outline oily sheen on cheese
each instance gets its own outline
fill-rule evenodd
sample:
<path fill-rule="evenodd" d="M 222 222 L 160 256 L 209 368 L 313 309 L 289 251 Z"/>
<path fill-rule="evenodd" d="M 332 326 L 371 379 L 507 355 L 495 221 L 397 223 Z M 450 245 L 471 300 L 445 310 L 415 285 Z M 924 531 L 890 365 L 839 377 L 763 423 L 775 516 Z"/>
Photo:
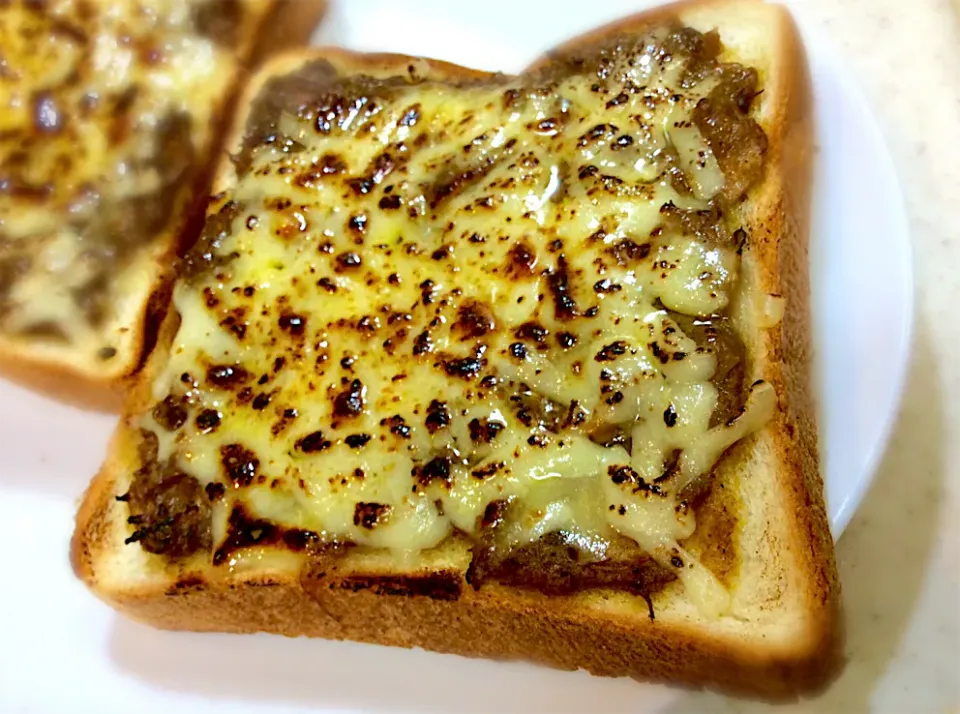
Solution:
<path fill-rule="evenodd" d="M 230 519 L 238 513 L 331 541 L 408 553 L 435 547 L 456 533 L 478 536 L 491 503 L 512 504 L 504 542 L 513 547 L 561 530 L 595 558 L 602 559 L 613 535 L 627 536 L 682 580 L 692 600 L 714 616 L 728 609 L 726 590 L 681 544 L 696 529 L 695 514 L 680 492 L 712 469 L 726 448 L 760 428 L 776 408 L 776 395 L 767 383 L 749 386 L 740 416 L 716 425 L 718 355 L 685 334 L 671 315 L 709 316 L 724 313 L 738 285 L 737 243 L 713 240 L 664 220 L 670 211 L 710 211 L 728 184 L 716 157 L 690 116 L 718 81 L 712 72 L 695 72 L 686 56 L 665 51 L 666 27 L 609 52 L 598 72 L 578 71 L 455 83 L 421 79 L 416 63 L 403 78 L 341 78 L 324 59 L 302 71 L 299 88 L 310 96 L 279 111 L 265 133 L 251 119 L 234 186 L 211 203 L 205 235 L 172 297 L 181 320 L 165 366 L 152 386 L 156 406 L 139 424 L 158 437 L 158 460 L 198 480 L 211 495 L 214 564 L 229 564 Z M 630 438 L 602 446 L 592 435 L 609 426 Z"/>
<path fill-rule="evenodd" d="M 158 235 L 180 229 L 186 195 L 211 139 L 211 130 L 234 75 L 237 60 L 228 39 L 211 33 L 211 12 L 219 13 L 226 23 L 240 23 L 240 3 L 202 0 L 123 0 L 116 2 L 57 0 L 40 3 L 14 0 L 0 8 L 0 337 L 14 343 L 33 343 L 68 349 L 76 370 L 98 373 L 136 358 L 124 352 L 141 326 L 133 323 L 129 301 L 147 300 L 139 294 L 151 283 Z"/>

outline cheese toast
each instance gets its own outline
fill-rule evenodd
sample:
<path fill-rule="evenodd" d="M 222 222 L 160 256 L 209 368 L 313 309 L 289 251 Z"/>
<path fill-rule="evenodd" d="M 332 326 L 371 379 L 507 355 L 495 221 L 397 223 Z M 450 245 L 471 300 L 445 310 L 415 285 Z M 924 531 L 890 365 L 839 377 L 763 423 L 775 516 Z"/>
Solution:
<path fill-rule="evenodd" d="M 0 5 L 0 261 L 0 373 L 70 401 L 93 407 L 119 408 L 124 379 L 136 371 L 151 343 L 168 300 L 174 258 L 193 240 L 202 222 L 204 201 L 232 102 L 254 52 L 270 50 L 260 36 L 263 27 L 299 25 L 282 40 L 286 47 L 305 39 L 320 11 L 319 0 L 124 0 L 120 2 L 65 0 L 38 2 L 15 0 Z"/>
<path fill-rule="evenodd" d="M 812 691 L 829 681 L 840 662 L 839 588 L 818 467 L 816 424 L 809 386 L 807 221 L 811 144 L 805 61 L 795 28 L 783 7 L 752 0 L 720 0 L 673 4 L 598 30 L 561 46 L 519 76 L 484 73 L 429 59 L 317 49 L 274 59 L 247 87 L 227 156 L 219 166 L 202 236 L 183 264 L 155 350 L 131 396 L 105 462 L 81 505 L 72 546 L 74 570 L 100 598 L 131 617 L 163 628 L 349 639 L 484 657 L 532 659 L 556 667 L 785 698 Z"/>

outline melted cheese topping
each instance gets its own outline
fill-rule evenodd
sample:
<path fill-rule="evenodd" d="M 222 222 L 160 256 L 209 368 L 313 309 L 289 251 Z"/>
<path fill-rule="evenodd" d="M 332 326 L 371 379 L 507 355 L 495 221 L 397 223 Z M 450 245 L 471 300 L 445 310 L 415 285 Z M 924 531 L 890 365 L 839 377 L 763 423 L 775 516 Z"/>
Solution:
<path fill-rule="evenodd" d="M 100 372 L 114 363 L 126 367 L 136 355 L 116 353 L 134 344 L 141 293 L 154 279 L 135 257 L 150 254 L 164 232 L 181 230 L 184 201 L 197 165 L 203 161 L 218 107 L 233 80 L 236 62 L 231 49 L 202 34 L 197 25 L 203 4 L 200 0 L 124 0 L 117 2 L 50 1 L 43 4 L 16 0 L 0 8 L 0 278 L 0 337 L 65 346 L 78 369 Z"/>
<path fill-rule="evenodd" d="M 157 411 L 141 423 L 160 437 L 160 457 L 206 484 L 224 483 L 228 494 L 215 503 L 214 540 L 223 541 L 227 513 L 239 504 L 250 516 L 365 546 L 408 552 L 435 547 L 456 531 L 476 535 L 488 505 L 508 499 L 514 507 L 506 541 L 518 545 L 561 529 L 600 558 L 612 533 L 625 534 L 678 575 L 703 611 L 720 615 L 728 606 L 724 587 L 679 544 L 696 528 L 693 512 L 679 495 L 685 486 L 710 470 L 727 447 L 762 427 L 777 403 L 769 384 L 754 384 L 740 418 L 710 427 L 718 401 L 715 354 L 683 333 L 667 311 L 703 316 L 724 311 L 736 286 L 738 259 L 735 248 L 662 227 L 663 205 L 702 210 L 725 183 L 714 156 L 688 117 L 712 84 L 710 76 L 684 87 L 685 58 L 664 56 L 658 32 L 616 55 L 603 88 L 588 74 L 496 80 L 464 86 L 435 82 L 317 86 L 314 101 L 281 116 L 269 142 L 253 150 L 249 168 L 211 208 L 208 226 L 227 226 L 221 236 L 201 249 L 211 263 L 206 272 L 177 284 L 173 301 L 182 319 L 165 368 L 153 385 L 155 400 L 183 400 L 191 419 L 164 429 Z M 611 425 L 632 437 L 632 449 L 600 446 L 589 438 L 594 429 Z M 680 192 L 669 178 L 677 156 L 692 189 Z"/>

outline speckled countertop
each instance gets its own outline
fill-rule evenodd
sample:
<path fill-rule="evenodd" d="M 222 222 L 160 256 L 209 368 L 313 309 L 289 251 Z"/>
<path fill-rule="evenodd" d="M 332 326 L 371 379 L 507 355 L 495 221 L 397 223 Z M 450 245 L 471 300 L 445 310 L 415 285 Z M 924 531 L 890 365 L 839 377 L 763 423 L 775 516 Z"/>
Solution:
<path fill-rule="evenodd" d="M 848 623 L 848 664 L 840 679 L 821 698 L 777 711 L 832 712 L 960 713 L 960 320 L 956 319 L 960 296 L 960 0 L 808 0 L 800 3 L 801 11 L 831 39 L 859 80 L 879 120 L 896 163 L 910 218 L 914 254 L 917 310 L 914 347 L 905 398 L 894 434 L 873 486 L 837 547 Z M 707 695 L 682 698 L 674 712 L 756 712 L 769 707 Z"/>

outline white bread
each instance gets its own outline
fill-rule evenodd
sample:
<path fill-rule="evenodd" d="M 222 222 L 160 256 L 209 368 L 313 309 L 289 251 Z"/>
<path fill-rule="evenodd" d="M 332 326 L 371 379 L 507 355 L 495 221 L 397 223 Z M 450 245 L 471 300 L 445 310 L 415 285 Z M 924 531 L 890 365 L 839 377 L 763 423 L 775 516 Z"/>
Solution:
<path fill-rule="evenodd" d="M 763 183 L 751 192 L 741 215 L 751 238 L 743 253 L 743 282 L 745 294 L 778 294 L 786 297 L 787 311 L 779 324 L 764 330 L 758 314 L 747 309 L 744 337 L 751 366 L 750 379 L 763 378 L 777 389 L 781 403 L 771 423 L 754 437 L 742 442 L 720 467 L 742 505 L 735 529 L 739 574 L 732 588 L 738 617 L 704 618 L 686 601 L 682 588 L 669 586 L 652 597 L 653 621 L 642 598 L 620 592 L 594 591 L 556 598 L 492 584 L 475 590 L 461 585 L 470 557 L 468 546 L 454 539 L 424 555 L 415 571 L 400 566 L 385 552 L 346 555 L 335 563 L 320 561 L 306 567 L 294 556 L 271 559 L 252 569 L 222 569 L 195 562 L 177 566 L 122 543 L 129 533 L 126 505 L 114 499 L 126 491 L 138 457 L 135 419 L 149 402 L 151 376 L 161 369 L 177 326 L 174 315 L 162 327 L 157 348 L 115 434 L 108 459 L 90 487 L 79 513 L 71 552 L 75 571 L 99 597 L 130 617 L 164 628 L 203 631 L 268 632 L 356 640 L 500 659 L 527 658 L 565 669 L 583 668 L 595 674 L 682 683 L 775 698 L 793 697 L 823 687 L 838 670 L 842 648 L 839 588 L 818 466 L 816 422 L 808 378 L 810 348 L 807 265 L 807 210 L 812 155 L 808 89 L 803 52 L 790 17 L 782 7 L 749 0 L 679 3 L 616 24 L 616 31 L 631 30 L 673 14 L 700 31 L 718 28 L 725 47 L 736 60 L 760 70 L 764 91 L 753 110 L 769 140 L 768 169 Z M 309 58 L 325 56 L 341 68 L 389 74 L 406 65 L 408 58 L 319 50 L 275 60 L 248 86 L 244 107 L 270 77 L 290 72 Z M 479 73 L 430 60 L 430 75 L 460 77 Z M 229 186 L 234 176 L 231 162 L 223 161 L 214 190 Z M 613 31 L 609 26 L 571 42 L 565 50 Z M 233 146 L 239 146 L 244 124 L 242 115 L 236 123 Z"/>

